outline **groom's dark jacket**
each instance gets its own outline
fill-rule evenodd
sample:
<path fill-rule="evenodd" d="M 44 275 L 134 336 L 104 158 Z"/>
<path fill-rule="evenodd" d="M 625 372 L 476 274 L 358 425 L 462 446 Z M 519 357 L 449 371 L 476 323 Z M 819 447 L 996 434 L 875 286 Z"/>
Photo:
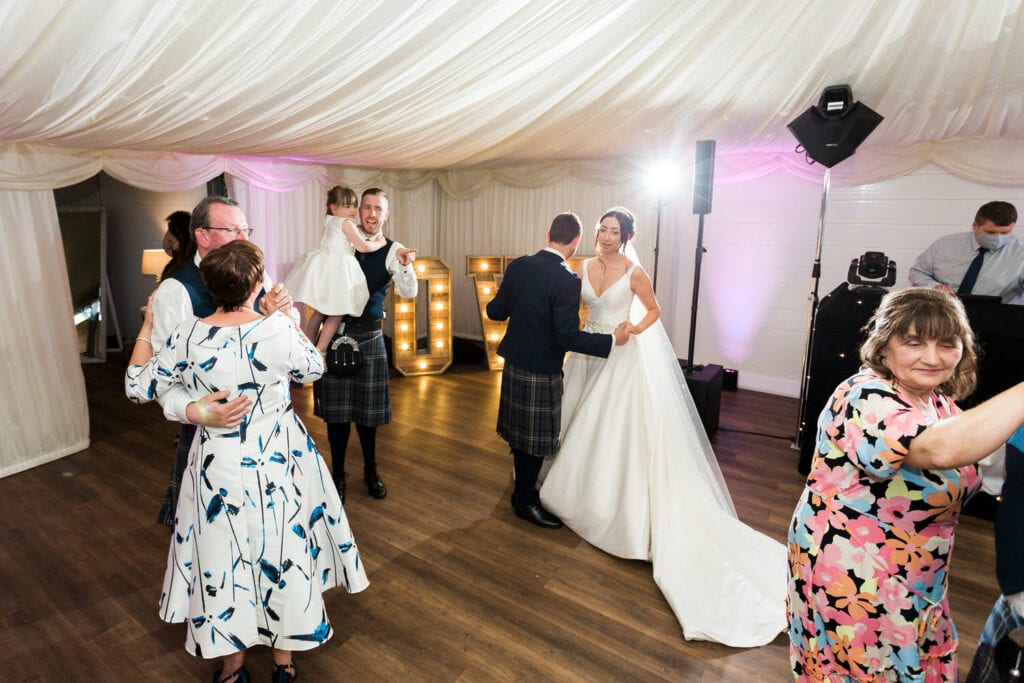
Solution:
<path fill-rule="evenodd" d="M 556 374 L 561 371 L 565 353 L 571 351 L 601 357 L 608 357 L 614 340 L 613 335 L 582 332 L 579 328 L 579 313 L 581 281 L 558 254 L 544 250 L 516 259 L 506 269 L 499 291 L 486 308 L 488 317 L 495 321 L 509 320 L 506 333 L 498 348 L 498 353 L 513 367 L 530 372 Z"/>

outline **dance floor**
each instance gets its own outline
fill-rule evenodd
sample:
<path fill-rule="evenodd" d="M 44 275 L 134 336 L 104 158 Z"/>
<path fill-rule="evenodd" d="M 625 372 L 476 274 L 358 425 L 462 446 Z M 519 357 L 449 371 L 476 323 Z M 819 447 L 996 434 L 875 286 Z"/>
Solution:
<path fill-rule="evenodd" d="M 361 454 L 354 434 L 348 453 L 349 497 L 346 508 L 372 585 L 357 596 L 332 590 L 325 601 L 335 634 L 323 647 L 296 655 L 302 681 L 422 681 L 563 680 L 782 681 L 790 679 L 786 635 L 761 648 L 739 649 L 682 638 L 679 626 L 651 578 L 650 564 L 613 558 L 588 545 L 569 530 L 545 531 L 515 518 L 509 506 L 511 459 L 494 430 L 500 376 L 479 365 L 455 365 L 442 375 L 393 379 L 394 422 L 379 430 L 378 459 L 389 497 L 371 500 L 361 484 Z M 92 443 L 88 450 L 0 480 L 0 643 L 8 678 L 45 681 L 208 680 L 214 666 L 184 652 L 184 625 L 162 623 L 156 614 L 170 531 L 154 522 L 171 466 L 176 426 L 165 421 L 157 405 L 135 406 L 123 398 L 122 377 L 127 355 L 114 354 L 108 363 L 83 366 L 89 391 Z M 796 400 L 741 390 L 723 394 L 720 429 L 712 441 L 741 519 L 782 542 L 803 481 L 791 443 L 797 415 Z M 953 614 L 960 631 L 960 674 L 965 675 L 989 610 L 997 595 L 991 522 L 966 516 L 961 522 L 951 572 Z M 297 386 L 294 401 L 318 445 L 327 450 L 324 423 L 311 415 L 311 389 Z M 264 681 L 272 669 L 268 651 L 261 647 L 250 655 L 249 672 Z"/>

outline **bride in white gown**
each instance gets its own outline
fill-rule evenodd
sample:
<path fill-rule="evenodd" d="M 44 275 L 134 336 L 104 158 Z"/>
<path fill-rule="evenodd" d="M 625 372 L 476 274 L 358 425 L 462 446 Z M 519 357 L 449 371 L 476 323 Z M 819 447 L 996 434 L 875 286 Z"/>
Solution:
<path fill-rule="evenodd" d="M 596 257 L 583 262 L 582 295 L 590 313 L 585 330 L 604 333 L 629 318 L 635 336 L 605 359 L 571 353 L 564 369 L 561 448 L 553 460 L 540 492 L 543 505 L 589 543 L 615 556 L 652 562 L 654 578 L 682 626 L 684 638 L 715 641 L 737 647 L 758 646 L 772 641 L 786 626 L 787 555 L 784 545 L 743 524 L 739 519 L 670 342 L 658 318 L 660 314 L 648 276 L 637 264 L 629 242 L 636 221 L 628 209 L 616 208 L 605 213 L 597 230 Z"/>

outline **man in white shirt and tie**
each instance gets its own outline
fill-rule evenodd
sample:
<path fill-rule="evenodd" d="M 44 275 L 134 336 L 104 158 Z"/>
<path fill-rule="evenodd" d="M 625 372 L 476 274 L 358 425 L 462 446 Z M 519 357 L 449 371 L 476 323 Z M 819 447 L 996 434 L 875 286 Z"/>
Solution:
<path fill-rule="evenodd" d="M 938 239 L 919 256 L 909 271 L 909 280 L 912 285 L 930 287 L 963 296 L 969 294 L 1001 297 L 1003 303 L 1024 305 L 1024 247 L 1012 234 L 1018 213 L 1012 204 L 1002 201 L 993 201 L 982 205 L 977 212 L 970 232 L 959 233 Z"/>

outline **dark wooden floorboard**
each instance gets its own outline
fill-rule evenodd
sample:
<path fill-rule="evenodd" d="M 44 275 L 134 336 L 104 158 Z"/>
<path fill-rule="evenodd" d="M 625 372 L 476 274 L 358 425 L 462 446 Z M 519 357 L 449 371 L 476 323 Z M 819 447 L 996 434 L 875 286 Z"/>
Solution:
<path fill-rule="evenodd" d="M 349 499 L 346 508 L 372 583 L 362 594 L 327 593 L 327 605 L 336 636 L 324 646 L 296 657 L 305 681 L 534 681 L 541 680 L 646 681 L 788 681 L 787 640 L 783 634 L 765 648 L 738 649 L 682 638 L 679 626 L 653 581 L 649 564 L 610 557 L 566 530 L 545 531 L 516 519 L 510 510 L 511 460 L 494 430 L 500 375 L 478 366 L 457 365 L 441 376 L 394 379 L 394 422 L 378 431 L 378 459 L 390 495 L 380 502 L 369 498 L 363 485 L 360 447 L 354 433 L 348 451 Z M 124 358 L 115 354 L 109 363 L 84 366 L 89 391 L 92 445 L 83 452 L 0 480 L 0 649 L 17 680 L 207 680 L 214 666 L 184 652 L 184 626 L 160 622 L 156 613 L 170 532 L 154 522 L 170 468 L 177 426 L 165 421 L 157 405 L 132 406 L 121 393 Z M 782 542 L 803 481 L 791 443 L 796 424 L 797 401 L 748 391 L 723 393 L 720 429 L 712 442 L 742 520 Z M 965 673 L 996 593 L 991 523 L 968 517 L 961 520 L 952 574 L 952 604 L 961 639 L 961 673 Z M 311 415 L 311 389 L 296 386 L 293 400 L 317 443 L 328 453 L 324 423 Z M 264 680 L 272 668 L 268 651 L 259 647 L 250 656 L 250 672 Z"/>

